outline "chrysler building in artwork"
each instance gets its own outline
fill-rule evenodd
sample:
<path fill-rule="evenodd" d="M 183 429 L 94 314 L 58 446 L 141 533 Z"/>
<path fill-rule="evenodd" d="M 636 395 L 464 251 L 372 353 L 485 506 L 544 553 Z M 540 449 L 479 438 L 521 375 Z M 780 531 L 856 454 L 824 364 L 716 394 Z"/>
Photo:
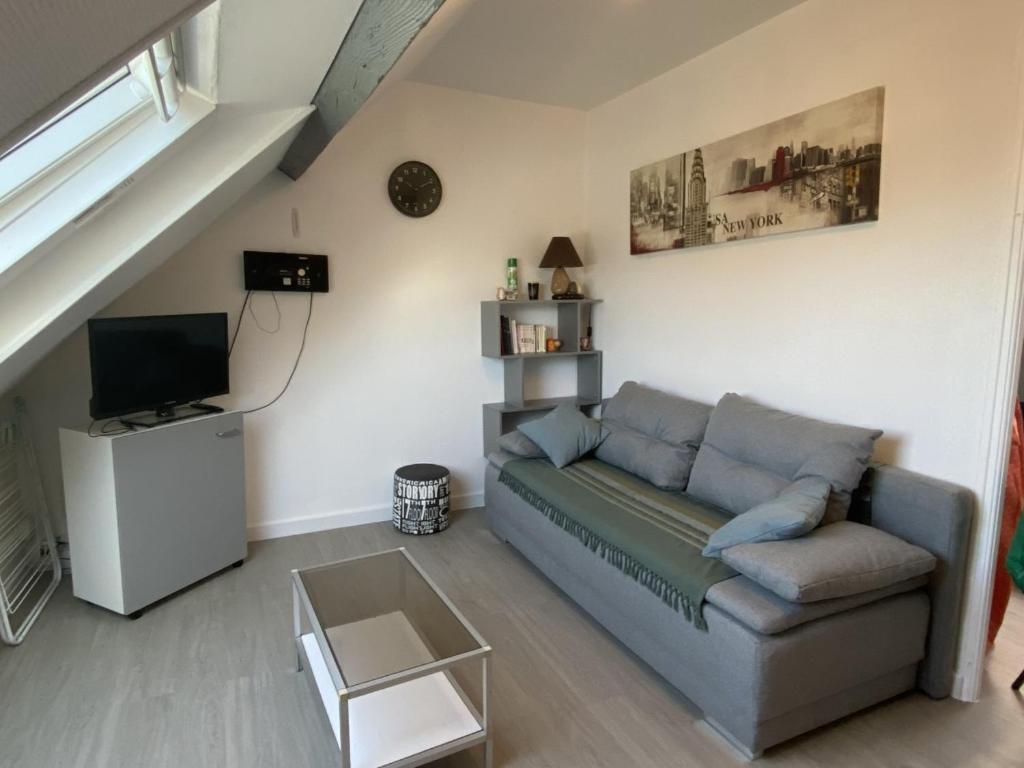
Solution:
<path fill-rule="evenodd" d="M 708 208 L 707 185 L 704 170 L 702 151 L 698 148 L 693 151 L 691 170 L 685 211 L 683 241 L 686 248 L 712 243 L 708 227 Z"/>

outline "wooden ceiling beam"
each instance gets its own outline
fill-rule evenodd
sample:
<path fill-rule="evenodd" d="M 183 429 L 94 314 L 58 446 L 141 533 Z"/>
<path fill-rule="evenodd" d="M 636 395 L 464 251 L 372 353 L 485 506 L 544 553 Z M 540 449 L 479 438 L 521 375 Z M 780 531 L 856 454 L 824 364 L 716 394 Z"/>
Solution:
<path fill-rule="evenodd" d="M 318 109 L 310 117 L 284 156 L 279 169 L 293 179 L 298 179 L 323 151 L 330 141 L 359 110 L 412 41 L 440 7 L 445 0 L 364 0 L 334 59 L 313 99 L 313 105 Z"/>

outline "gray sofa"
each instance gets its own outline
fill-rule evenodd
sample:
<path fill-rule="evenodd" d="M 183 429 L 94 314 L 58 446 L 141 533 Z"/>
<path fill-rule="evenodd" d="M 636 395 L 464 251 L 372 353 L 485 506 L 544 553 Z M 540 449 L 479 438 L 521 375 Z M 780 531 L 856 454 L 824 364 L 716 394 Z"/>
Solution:
<path fill-rule="evenodd" d="M 707 722 L 750 759 L 766 748 L 917 687 L 933 698 L 948 697 L 952 688 L 967 548 L 973 499 L 966 489 L 894 467 L 874 465 L 854 496 L 848 517 L 929 551 L 937 559 L 934 571 L 879 588 L 801 604 L 784 599 L 746 576 L 737 575 L 714 584 L 706 593 L 702 611 L 706 628 L 699 628 L 636 580 L 628 577 L 499 480 L 503 464 L 517 457 L 500 450 L 490 456 L 484 483 L 488 521 L 496 536 L 512 545 L 593 617 L 701 709 Z M 628 408 L 604 409 L 609 427 L 627 429 L 602 454 L 610 461 L 625 443 L 651 442 L 644 450 L 631 450 L 623 462 L 632 473 L 667 478 L 666 466 L 645 467 L 642 462 L 693 461 L 704 443 L 694 439 L 694 403 L 649 390 L 647 399 L 633 397 Z M 830 510 L 831 537 L 840 539 L 856 526 Z M 644 404 L 651 403 L 658 415 L 644 416 Z M 742 422 L 732 430 L 743 440 Z M 738 474 L 719 475 L 722 484 Z M 672 482 L 688 482 L 677 474 Z"/>

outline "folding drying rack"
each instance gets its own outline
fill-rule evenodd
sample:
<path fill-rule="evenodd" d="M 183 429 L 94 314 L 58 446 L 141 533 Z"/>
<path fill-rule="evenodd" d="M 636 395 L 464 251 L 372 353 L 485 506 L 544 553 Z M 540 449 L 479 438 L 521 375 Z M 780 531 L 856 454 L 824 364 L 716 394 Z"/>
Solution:
<path fill-rule="evenodd" d="M 26 410 L 23 400 L 16 398 L 14 421 L 0 421 L 0 640 L 10 645 L 20 644 L 61 580 L 62 571 L 43 494 L 32 444 L 26 428 Z"/>

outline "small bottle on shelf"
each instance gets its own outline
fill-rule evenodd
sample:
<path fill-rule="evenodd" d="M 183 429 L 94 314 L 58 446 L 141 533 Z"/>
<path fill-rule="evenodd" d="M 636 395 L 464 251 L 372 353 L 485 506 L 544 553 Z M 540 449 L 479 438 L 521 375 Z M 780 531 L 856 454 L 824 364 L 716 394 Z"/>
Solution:
<path fill-rule="evenodd" d="M 510 258 L 507 260 L 506 283 L 506 298 L 509 300 L 518 300 L 518 267 L 516 258 Z"/>

